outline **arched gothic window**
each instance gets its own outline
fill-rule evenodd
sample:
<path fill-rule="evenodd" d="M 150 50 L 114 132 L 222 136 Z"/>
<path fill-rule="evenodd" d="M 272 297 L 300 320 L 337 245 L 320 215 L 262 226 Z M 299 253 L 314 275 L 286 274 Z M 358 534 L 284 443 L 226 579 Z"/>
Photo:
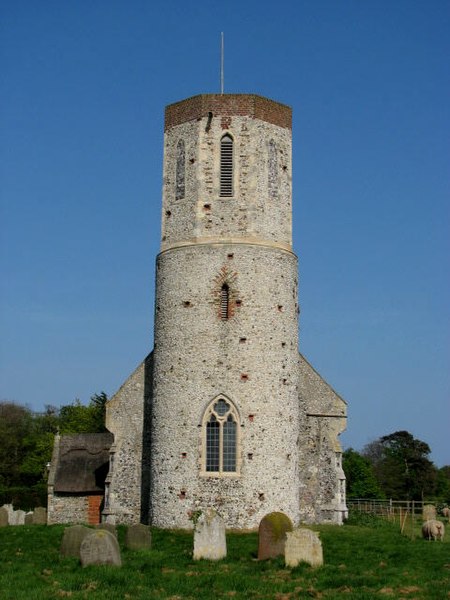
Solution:
<path fill-rule="evenodd" d="M 206 410 L 204 414 L 202 425 L 203 443 L 203 453 L 202 460 L 204 472 L 212 474 L 234 473 L 238 473 L 238 429 L 239 419 L 237 411 L 233 404 L 227 399 L 221 396 L 212 401 Z"/>
<path fill-rule="evenodd" d="M 274 140 L 270 140 L 268 147 L 268 190 L 270 198 L 276 198 L 278 191 L 278 166 L 277 149 Z"/>
<path fill-rule="evenodd" d="M 180 139 L 177 144 L 176 159 L 176 189 L 175 196 L 176 200 L 184 199 L 185 195 L 185 146 L 184 141 Z"/>
<path fill-rule="evenodd" d="M 220 197 L 229 197 L 233 196 L 233 139 L 229 134 L 225 134 L 221 139 L 220 146 Z"/>

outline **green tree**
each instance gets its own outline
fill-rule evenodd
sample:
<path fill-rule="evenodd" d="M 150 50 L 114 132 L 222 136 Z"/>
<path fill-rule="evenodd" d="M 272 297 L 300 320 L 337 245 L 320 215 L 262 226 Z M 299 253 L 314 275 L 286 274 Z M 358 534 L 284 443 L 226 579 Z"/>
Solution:
<path fill-rule="evenodd" d="M 387 497 L 398 500 L 403 499 L 420 500 L 434 496 L 436 490 L 437 476 L 437 469 L 428 457 L 431 451 L 427 443 L 414 438 L 408 431 L 397 431 L 397 432 L 384 436 L 366 446 L 362 454 L 372 463 L 375 474 L 380 486 Z"/>
<path fill-rule="evenodd" d="M 52 452 L 54 441 L 54 436 L 59 428 L 59 409 L 53 406 L 47 405 L 43 413 L 34 413 L 32 416 L 32 426 L 28 434 L 23 440 L 24 454 L 24 459 L 20 468 L 22 475 L 22 480 L 26 483 L 32 484 L 36 482 L 45 481 L 47 473 L 47 465 L 51 459 Z"/>
<path fill-rule="evenodd" d="M 385 498 L 384 494 L 379 485 L 374 472 L 371 462 L 366 458 L 350 447 L 343 454 L 343 467 L 346 477 L 347 498 Z"/>
<path fill-rule="evenodd" d="M 445 466 L 440 468 L 437 473 L 436 492 L 436 497 L 438 498 L 447 504 L 450 504 L 450 465 Z"/>
<path fill-rule="evenodd" d="M 61 406 L 59 413 L 59 425 L 61 434 L 80 433 L 96 433 L 106 431 L 105 424 L 105 416 L 107 396 L 104 392 L 92 396 L 88 405 L 83 405 L 78 398 L 70 405 Z"/>
<path fill-rule="evenodd" d="M 26 455 L 26 451 L 24 441 L 30 433 L 32 429 L 32 416 L 31 412 L 27 407 L 21 406 L 9 401 L 2 401 L 0 404 L 0 484 L 7 486 L 21 485 L 22 481 L 21 466 Z"/>

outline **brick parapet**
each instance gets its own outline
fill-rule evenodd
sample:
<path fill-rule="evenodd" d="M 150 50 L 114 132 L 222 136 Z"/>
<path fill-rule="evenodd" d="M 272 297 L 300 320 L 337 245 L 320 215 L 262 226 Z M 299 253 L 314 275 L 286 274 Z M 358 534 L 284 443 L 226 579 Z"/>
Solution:
<path fill-rule="evenodd" d="M 210 111 L 213 115 L 230 116 L 249 116 L 283 128 L 292 129 L 292 111 L 290 107 L 261 96 L 250 94 L 201 94 L 167 106 L 165 112 L 165 131 L 177 125 L 206 117 Z"/>

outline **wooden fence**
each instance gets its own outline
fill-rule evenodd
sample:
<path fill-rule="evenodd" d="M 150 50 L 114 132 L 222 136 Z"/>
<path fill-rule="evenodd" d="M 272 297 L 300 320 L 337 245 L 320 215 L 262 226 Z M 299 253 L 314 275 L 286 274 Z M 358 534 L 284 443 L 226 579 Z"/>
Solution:
<path fill-rule="evenodd" d="M 408 500 L 401 501 L 372 499 L 347 499 L 347 504 L 349 511 L 371 514 L 385 518 L 390 521 L 399 525 L 401 532 L 414 538 L 420 530 L 423 520 L 423 512 L 424 506 L 432 504 L 431 502 Z M 437 510 L 437 518 L 443 519 L 439 515 L 440 510 Z M 437 509 L 440 503 L 435 503 L 434 505 Z"/>

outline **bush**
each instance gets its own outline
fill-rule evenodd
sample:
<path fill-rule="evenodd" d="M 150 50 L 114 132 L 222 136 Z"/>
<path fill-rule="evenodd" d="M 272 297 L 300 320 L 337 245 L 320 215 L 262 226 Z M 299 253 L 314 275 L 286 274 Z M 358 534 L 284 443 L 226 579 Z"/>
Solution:
<path fill-rule="evenodd" d="M 47 486 L 44 482 L 30 487 L 19 486 L 13 487 L 0 487 L 0 506 L 4 504 L 12 504 L 15 510 L 21 509 L 26 511 L 31 510 L 38 506 L 47 507 Z"/>

